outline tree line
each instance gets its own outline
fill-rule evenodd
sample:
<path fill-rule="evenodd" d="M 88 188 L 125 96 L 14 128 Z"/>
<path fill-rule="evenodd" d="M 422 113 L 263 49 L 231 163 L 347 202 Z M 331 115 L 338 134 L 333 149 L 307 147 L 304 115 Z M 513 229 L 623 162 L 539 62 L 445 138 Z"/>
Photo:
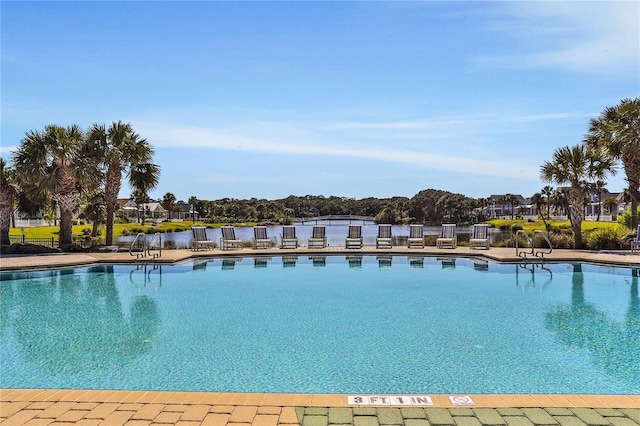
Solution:
<path fill-rule="evenodd" d="M 314 195 L 296 196 L 292 195 L 282 199 L 272 200 L 251 198 L 247 199 L 226 198 L 215 200 L 201 200 L 194 196 L 190 197 L 187 203 L 177 201 L 172 193 L 165 194 L 160 203 L 169 212 L 174 211 L 180 205 L 195 209 L 199 217 L 209 222 L 222 223 L 253 222 L 287 224 L 295 218 L 305 218 L 330 215 L 354 215 L 374 217 L 377 223 L 401 224 L 412 223 L 439 224 L 446 221 L 460 223 L 482 221 L 481 201 L 464 195 L 436 189 L 426 189 L 409 198 L 399 196 L 387 198 L 370 197 L 361 199 L 346 197 Z"/>

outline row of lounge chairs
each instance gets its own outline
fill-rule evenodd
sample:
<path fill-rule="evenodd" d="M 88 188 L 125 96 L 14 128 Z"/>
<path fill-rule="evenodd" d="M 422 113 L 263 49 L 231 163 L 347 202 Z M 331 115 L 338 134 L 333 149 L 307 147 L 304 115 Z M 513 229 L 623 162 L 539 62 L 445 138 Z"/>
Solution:
<path fill-rule="evenodd" d="M 455 249 L 457 245 L 457 229 L 456 224 L 443 224 L 440 235 L 436 240 L 436 248 L 450 248 Z M 481 248 L 490 249 L 489 233 L 487 224 L 475 224 L 469 242 L 470 248 Z M 224 250 L 241 248 L 243 241 L 235 237 L 235 229 L 231 226 L 222 226 L 221 231 L 220 248 Z M 193 226 L 192 250 L 209 249 L 214 249 L 214 242 L 207 238 L 205 226 Z M 345 239 L 345 249 L 361 249 L 363 245 L 362 229 L 361 225 L 349 225 L 348 235 Z M 420 224 L 410 225 L 410 231 L 407 241 L 408 248 L 425 248 L 424 227 Z M 253 249 L 266 249 L 274 246 L 274 242 L 267 236 L 267 228 L 263 226 L 254 226 Z M 378 229 L 378 235 L 376 239 L 376 248 L 393 248 L 393 240 L 391 224 L 379 224 Z M 312 234 L 308 241 L 308 248 L 323 248 L 327 246 L 327 239 L 325 226 L 317 225 L 313 227 Z M 281 242 L 281 248 L 298 248 L 298 242 L 295 226 L 283 226 Z"/>

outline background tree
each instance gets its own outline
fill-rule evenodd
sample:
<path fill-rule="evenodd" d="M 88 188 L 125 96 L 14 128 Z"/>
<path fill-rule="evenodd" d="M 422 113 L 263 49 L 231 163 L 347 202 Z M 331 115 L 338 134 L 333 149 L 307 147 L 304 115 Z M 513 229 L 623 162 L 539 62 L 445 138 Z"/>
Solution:
<path fill-rule="evenodd" d="M 11 221 L 13 216 L 15 195 L 16 191 L 15 182 L 12 169 L 7 165 L 4 159 L 0 157 L 0 245 L 10 245 L 9 232 L 11 225 Z"/>
<path fill-rule="evenodd" d="M 638 224 L 637 207 L 640 194 L 640 98 L 624 99 L 617 106 L 606 108 L 599 117 L 590 121 L 589 130 L 584 139 L 584 143 L 592 147 L 602 147 L 613 157 L 622 161 L 631 198 L 631 226 L 634 230 Z"/>
<path fill-rule="evenodd" d="M 602 202 L 603 206 L 607 211 L 608 213 L 612 215 L 612 219 L 615 220 L 617 219 L 617 215 L 618 203 L 615 197 L 609 197 L 605 198 Z"/>
<path fill-rule="evenodd" d="M 106 208 L 106 244 L 111 246 L 113 239 L 113 226 L 114 216 L 117 204 L 117 198 L 121 188 L 122 174 L 126 173 L 130 185 L 135 191 L 146 194 L 157 185 L 159 178 L 159 167 L 152 163 L 154 151 L 149 143 L 134 132 L 130 124 L 119 121 L 112 123 L 108 130 L 104 125 L 94 124 L 89 132 L 88 143 L 93 149 L 95 156 L 100 163 L 105 175 L 104 185 Z"/>
<path fill-rule="evenodd" d="M 546 213 L 547 219 L 550 219 L 550 211 L 551 203 L 550 201 L 552 196 L 554 192 L 554 188 L 551 186 L 547 185 L 542 188 L 541 194 L 546 198 L 546 204 L 547 208 Z"/>
<path fill-rule="evenodd" d="M 544 196 L 540 193 L 539 192 L 534 194 L 531 198 L 531 202 L 536 206 L 536 208 L 540 214 L 540 216 L 543 221 L 546 230 L 549 230 L 549 225 L 547 224 L 543 210 L 543 205 L 544 207 L 545 200 Z"/>
<path fill-rule="evenodd" d="M 92 222 L 92 226 L 91 237 L 96 238 L 98 235 L 98 230 L 100 225 L 105 224 L 106 220 L 106 209 L 105 196 L 103 191 L 96 191 L 87 197 L 83 210 L 84 218 Z"/>
<path fill-rule="evenodd" d="M 604 179 L 606 175 L 615 171 L 612 158 L 597 150 L 591 149 L 582 145 L 577 145 L 573 147 L 563 147 L 556 150 L 553 155 L 553 160 L 545 162 L 541 168 L 541 179 L 546 182 L 553 182 L 559 185 L 570 184 L 569 195 L 569 213 L 574 235 L 575 249 L 583 249 L 581 226 L 584 219 L 584 206 L 589 182 L 598 179 Z"/>
<path fill-rule="evenodd" d="M 163 197 L 161 204 L 163 208 L 167 210 L 170 220 L 172 217 L 172 215 L 176 201 L 176 198 L 174 194 L 170 192 L 167 192 Z"/>
<path fill-rule="evenodd" d="M 96 178 L 99 174 L 92 156 L 88 155 L 83 132 L 76 124 L 66 128 L 55 125 L 47 125 L 43 132 L 29 131 L 21 142 L 14 154 L 13 161 L 16 177 L 21 183 L 21 191 L 26 199 L 34 206 L 45 206 L 53 200 L 57 203 L 60 213 L 60 226 L 59 245 L 64 248 L 72 243 L 72 224 L 73 214 L 77 210 L 81 194 L 87 189 L 94 188 L 97 182 Z"/>

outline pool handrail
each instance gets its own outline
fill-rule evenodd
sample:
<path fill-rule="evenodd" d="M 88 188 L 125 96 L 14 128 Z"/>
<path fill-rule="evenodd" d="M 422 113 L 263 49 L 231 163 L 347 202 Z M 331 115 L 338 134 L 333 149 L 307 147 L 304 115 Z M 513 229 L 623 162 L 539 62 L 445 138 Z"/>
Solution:
<path fill-rule="evenodd" d="M 525 231 L 521 229 L 516 232 L 515 239 L 515 244 L 516 256 L 526 259 L 528 254 L 530 254 L 544 261 L 544 255 L 551 253 L 553 249 L 552 244 L 548 238 L 545 232 L 541 230 L 533 230 L 531 237 Z M 534 240 L 535 234 L 541 234 L 543 238 L 546 242 L 548 244 L 548 248 L 536 250 Z M 522 235 L 528 243 L 530 247 L 525 249 L 525 248 L 519 249 L 519 242 L 518 235 Z"/>
<path fill-rule="evenodd" d="M 161 233 L 157 232 L 152 236 L 152 237 L 148 244 L 147 243 L 146 251 L 147 255 L 154 259 L 161 257 L 162 250 L 162 246 Z M 158 251 L 159 252 L 151 254 L 151 250 L 154 249 L 153 244 L 156 239 L 158 240 L 158 245 L 159 246 L 155 247 Z"/>
<path fill-rule="evenodd" d="M 146 242 L 146 235 L 143 233 L 138 233 L 132 242 L 129 249 L 129 252 L 131 256 L 136 256 L 136 259 L 140 259 L 144 257 L 145 256 Z M 136 243 L 141 244 L 142 248 L 141 252 L 138 252 L 134 254 L 133 249 L 136 244 Z M 138 242 L 138 241 L 141 237 L 142 241 Z"/>

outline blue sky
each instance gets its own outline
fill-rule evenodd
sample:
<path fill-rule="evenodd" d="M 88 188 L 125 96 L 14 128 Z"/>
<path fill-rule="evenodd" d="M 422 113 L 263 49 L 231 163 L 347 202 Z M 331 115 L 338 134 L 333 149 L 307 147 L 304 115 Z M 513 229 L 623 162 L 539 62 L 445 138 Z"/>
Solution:
<path fill-rule="evenodd" d="M 260 198 L 274 199 L 294 195 L 333 195 L 358 198 L 369 197 L 412 196 L 422 189 L 435 188 L 479 198 L 504 192 L 530 196 L 546 185 L 539 180 L 539 167 L 551 157 L 555 149 L 580 143 L 590 120 L 607 107 L 640 95 L 640 1 L 383 2 L 160 2 L 15 2 L 1 1 L 1 155 L 7 159 L 28 130 L 39 130 L 50 123 L 88 127 L 93 123 L 128 122 L 154 146 L 162 177 L 153 199 L 171 191 L 179 199 Z M 608 184 L 609 191 L 621 191 L 626 185 L 622 170 Z M 128 196 L 131 190 L 124 184 L 121 196 Z"/>

